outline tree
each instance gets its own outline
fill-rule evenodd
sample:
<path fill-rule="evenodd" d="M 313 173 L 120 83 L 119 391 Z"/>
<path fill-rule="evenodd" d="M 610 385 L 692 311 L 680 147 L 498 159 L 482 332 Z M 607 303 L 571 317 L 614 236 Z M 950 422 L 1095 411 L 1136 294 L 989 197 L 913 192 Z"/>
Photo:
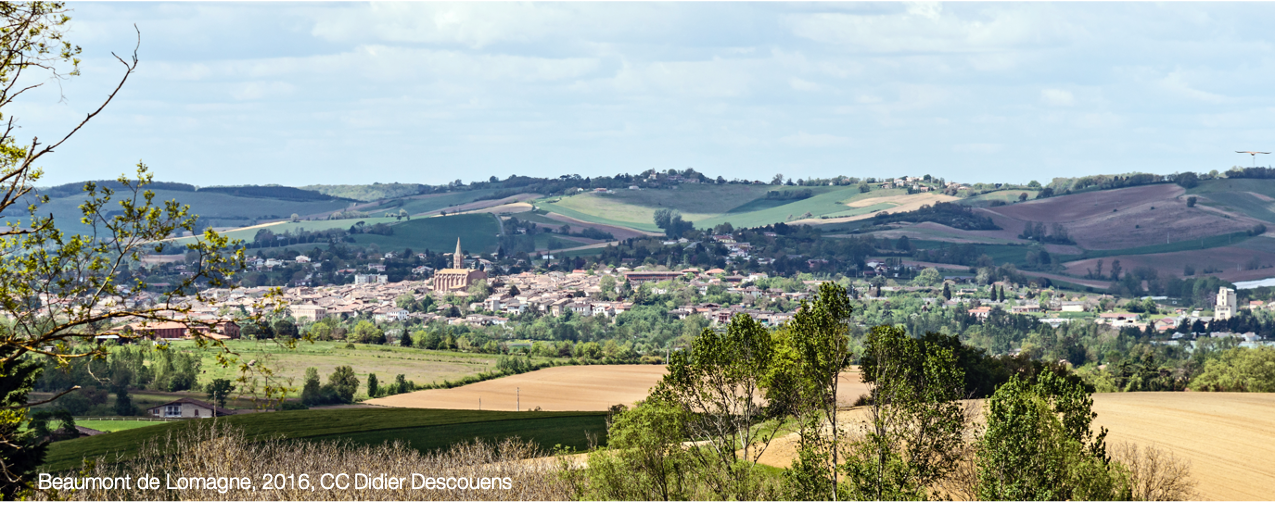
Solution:
<path fill-rule="evenodd" d="M 1111 278 L 1113 280 L 1119 280 L 1122 272 L 1122 268 L 1119 259 L 1112 261 L 1110 268 Z"/>
<path fill-rule="evenodd" d="M 351 366 L 338 366 L 335 370 L 329 377 L 329 383 L 325 387 L 330 388 L 335 397 L 346 404 L 352 402 L 360 382 L 357 378 Z"/>
<path fill-rule="evenodd" d="M 964 445 L 962 436 L 970 416 L 959 402 L 964 396 L 964 373 L 951 349 L 909 337 L 899 327 L 879 326 L 869 331 L 861 363 L 863 379 L 870 387 L 867 421 L 862 422 L 864 437 L 852 443 L 844 466 L 846 477 L 855 500 L 925 500 L 930 487 L 950 474 L 959 462 Z"/>
<path fill-rule="evenodd" d="M 978 499 L 1008 501 L 1049 500 L 1116 500 L 1130 498 L 1129 486 L 1118 465 L 1112 464 L 1106 454 L 1105 429 L 1095 436 L 1090 424 L 1097 415 L 1091 410 L 1092 399 L 1081 383 L 1068 381 L 1046 370 L 1031 382 L 1015 376 L 999 387 L 989 400 L 986 410 L 986 429 L 977 447 L 978 471 Z"/>
<path fill-rule="evenodd" d="M 0 367 L 15 374 L 34 375 L 38 369 L 17 366 L 30 356 L 41 356 L 50 363 L 68 367 L 72 360 L 88 357 L 105 358 L 111 351 L 94 337 L 113 332 L 110 323 L 124 318 L 190 323 L 193 337 L 205 346 L 217 346 L 224 364 L 238 356 L 222 345 L 206 340 L 207 325 L 198 325 L 189 315 L 189 302 L 208 302 L 200 296 L 184 297 L 204 286 L 228 287 L 230 275 L 243 268 L 242 251 L 231 252 L 232 242 L 206 228 L 199 241 L 184 246 L 164 245 L 156 241 L 196 229 L 196 218 L 176 201 L 160 202 L 145 187 L 153 182 L 147 167 L 139 162 L 133 179 L 123 176 L 111 184 L 86 183 L 80 221 L 90 233 L 68 234 L 59 229 L 45 205 L 51 199 L 35 193 L 35 185 L 44 174 L 38 166 L 45 156 L 64 147 L 70 138 L 106 108 L 137 68 L 136 53 L 130 60 L 120 59 L 124 75 L 101 103 L 65 134 L 43 143 L 35 137 L 25 144 L 16 138 L 21 126 L 12 114 L 18 98 L 31 89 L 78 75 L 79 49 L 64 38 L 69 26 L 68 9 L 61 3 L 27 2 L 0 4 L 0 54 L 0 117 L 9 116 L 0 134 L 0 213 L 9 217 L 10 225 L 0 236 L 5 261 L 0 267 L 0 297 L 11 320 L 0 330 Z M 18 428 L 29 407 L 50 402 L 80 387 L 71 386 L 43 401 L 29 402 L 22 391 L 26 381 L 16 377 L 0 385 L 14 390 L 0 391 L 0 425 L 12 424 L 12 429 L 0 429 L 0 495 L 10 500 L 29 486 L 29 468 L 39 461 L 41 450 Z M 157 304 L 147 307 L 110 306 L 107 301 L 122 300 L 131 294 L 155 288 L 126 274 L 129 262 L 138 262 L 143 252 L 178 252 L 198 251 L 193 273 L 172 284 Z M 66 304 L 39 306 L 39 300 L 70 301 Z M 264 371 L 255 366 L 241 370 L 246 376 Z M 132 406 L 125 389 L 120 409 Z"/>
<path fill-rule="evenodd" d="M 764 387 L 774 354 L 775 343 L 770 332 L 745 313 L 732 317 L 724 333 L 705 328 L 689 349 L 671 355 L 668 373 L 653 390 L 686 413 L 682 431 L 694 440 L 706 442 L 700 451 L 690 453 L 704 468 L 716 468 L 719 472 L 705 474 L 708 487 L 722 500 L 745 500 L 757 497 L 754 488 L 757 463 L 780 426 L 763 427 L 758 425 L 763 407 L 757 401 L 763 397 Z"/>
<path fill-rule="evenodd" d="M 300 218 L 299 214 L 295 213 L 292 213 L 290 217 L 290 221 L 293 222 L 299 222 Z"/>
<path fill-rule="evenodd" d="M 1195 206 L 1197 202 L 1197 197 L 1193 196 L 1191 196 L 1187 198 L 1187 207 L 1191 208 Z"/>
<path fill-rule="evenodd" d="M 896 241 L 895 248 L 902 251 L 911 251 L 912 247 L 909 240 L 907 236 L 900 236 L 898 240 Z"/>
<path fill-rule="evenodd" d="M 936 269 L 932 267 L 926 267 L 915 279 L 915 283 L 924 286 L 932 286 L 940 283 L 944 280 L 942 274 Z"/>
<path fill-rule="evenodd" d="M 366 320 L 360 320 L 351 332 L 351 336 L 355 342 L 363 343 L 382 344 L 386 341 L 384 333 L 381 329 L 370 321 Z"/>
<path fill-rule="evenodd" d="M 320 380 L 317 369 L 313 367 L 306 368 L 304 384 L 301 394 L 301 402 L 308 406 L 317 405 L 322 403 L 321 399 L 322 395 Z"/>
<path fill-rule="evenodd" d="M 604 275 L 599 282 L 599 287 L 601 291 L 601 296 L 608 301 L 613 296 L 616 288 L 616 283 L 614 277 L 609 275 Z"/>
<path fill-rule="evenodd" d="M 1023 202 L 1027 200 L 1028 196 L 1028 195 L 1025 191 L 1018 196 L 1018 202 Z"/>
<path fill-rule="evenodd" d="M 377 378 L 374 373 L 369 373 L 367 383 L 367 392 L 368 398 L 374 398 L 378 396 L 379 392 L 379 386 Z"/>
<path fill-rule="evenodd" d="M 209 399 L 215 403 L 219 407 L 224 408 L 226 400 L 229 394 L 234 391 L 234 387 L 231 381 L 227 379 L 215 379 L 206 385 L 205 392 L 209 395 Z"/>
<path fill-rule="evenodd" d="M 942 295 L 945 300 L 951 300 L 952 296 L 950 289 L 950 285 L 944 282 Z"/>
<path fill-rule="evenodd" d="M 784 177 L 783 174 L 779 174 L 777 173 L 772 179 L 770 183 L 772 185 L 782 185 L 784 181 Z"/>
<path fill-rule="evenodd" d="M 280 337 L 295 338 L 298 334 L 296 326 L 291 320 L 284 318 L 276 320 L 273 325 L 274 336 Z"/>
<path fill-rule="evenodd" d="M 664 395 L 653 395 L 642 401 L 638 401 L 634 408 L 619 410 L 613 417 L 607 433 L 608 445 L 607 451 L 590 452 L 584 473 L 587 479 L 580 500 L 672 501 L 689 499 L 689 492 L 697 485 L 687 476 L 690 466 L 688 450 L 682 445 L 688 436 L 684 431 L 688 414 Z"/>
<path fill-rule="evenodd" d="M 789 326 L 787 335 L 794 363 L 778 372 L 772 382 L 790 386 L 786 391 L 777 388 L 777 394 L 789 398 L 786 403 L 799 418 L 799 456 L 788 478 L 815 492 L 810 499 L 839 499 L 837 468 L 841 446 L 841 430 L 837 422 L 836 394 L 841 372 L 849 366 L 851 355 L 849 348 L 849 319 L 852 311 L 846 290 L 835 283 L 822 283 L 814 300 L 803 300 L 800 310 L 795 314 Z"/>

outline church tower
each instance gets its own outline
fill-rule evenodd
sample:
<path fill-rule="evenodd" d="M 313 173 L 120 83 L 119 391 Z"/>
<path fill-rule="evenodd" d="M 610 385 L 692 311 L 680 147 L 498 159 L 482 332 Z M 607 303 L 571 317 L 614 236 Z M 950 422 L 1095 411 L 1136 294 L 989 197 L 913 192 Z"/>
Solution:
<path fill-rule="evenodd" d="M 454 255 L 453 268 L 458 269 L 464 269 L 464 256 L 462 252 L 459 236 L 458 238 L 456 248 Z"/>

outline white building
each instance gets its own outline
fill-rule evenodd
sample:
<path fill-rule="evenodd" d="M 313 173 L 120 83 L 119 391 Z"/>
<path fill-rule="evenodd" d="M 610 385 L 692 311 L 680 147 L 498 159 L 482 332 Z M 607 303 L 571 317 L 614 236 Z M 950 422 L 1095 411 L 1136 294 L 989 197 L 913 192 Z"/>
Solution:
<path fill-rule="evenodd" d="M 1234 317 L 1237 305 L 1236 292 L 1232 289 L 1220 287 L 1214 312 L 1214 320 L 1225 320 Z"/>
<path fill-rule="evenodd" d="M 388 282 L 388 275 L 379 274 L 356 274 L 354 282 L 356 285 L 361 284 L 383 284 Z"/>

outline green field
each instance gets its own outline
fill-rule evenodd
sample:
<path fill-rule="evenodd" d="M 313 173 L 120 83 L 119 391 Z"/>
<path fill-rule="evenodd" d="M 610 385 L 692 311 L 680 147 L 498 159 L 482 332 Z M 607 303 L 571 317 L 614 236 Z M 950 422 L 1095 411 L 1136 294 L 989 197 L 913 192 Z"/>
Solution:
<path fill-rule="evenodd" d="M 1001 190 L 973 196 L 958 201 L 962 204 L 973 207 L 989 207 L 993 201 L 999 201 L 1007 203 L 1013 203 L 1018 201 L 1020 195 L 1024 193 L 1028 194 L 1028 200 L 1034 199 L 1039 192 L 1031 190 Z"/>
<path fill-rule="evenodd" d="M 145 427 L 167 423 L 163 421 L 139 420 L 77 420 L 76 425 L 96 430 L 107 432 L 114 432 Z"/>
<path fill-rule="evenodd" d="M 861 207 L 849 207 L 848 203 L 864 199 L 907 194 L 905 190 L 895 189 L 860 193 L 857 187 L 786 187 L 731 185 L 685 185 L 676 190 L 617 191 L 614 195 L 587 193 L 568 197 L 544 199 L 536 203 L 537 207 L 573 218 L 591 222 L 657 232 L 652 216 L 655 210 L 666 207 L 678 209 L 686 220 L 692 221 L 697 228 L 711 227 L 728 222 L 737 227 L 758 227 L 798 219 L 809 212 L 814 217 L 845 217 L 874 213 L 896 207 L 889 203 L 877 203 Z M 814 196 L 801 200 L 764 200 L 765 192 L 772 190 L 811 190 Z"/>
<path fill-rule="evenodd" d="M 396 212 L 400 209 L 404 209 L 413 216 L 443 208 L 465 204 L 484 199 L 498 190 L 492 189 L 476 190 L 435 194 L 409 198 L 387 199 L 384 204 L 373 207 L 368 212 L 373 215 L 388 212 Z"/>
<path fill-rule="evenodd" d="M 231 351 L 239 353 L 242 361 L 254 360 L 263 361 L 270 367 L 281 382 L 299 388 L 303 381 L 306 368 L 314 366 L 325 380 L 338 366 L 347 365 L 353 368 L 361 383 L 365 384 L 369 373 L 376 374 L 382 383 L 389 383 L 399 374 L 405 374 L 405 379 L 421 384 L 460 380 L 465 377 L 495 370 L 498 356 L 488 354 L 429 350 L 386 345 L 356 344 L 354 349 L 345 349 L 346 343 L 336 341 L 300 342 L 295 349 L 287 349 L 273 343 L 248 340 L 233 340 L 226 342 Z M 213 379 L 232 379 L 237 372 L 216 366 L 216 350 L 197 348 L 192 342 L 172 343 L 173 350 L 189 353 L 196 353 L 201 356 L 202 370 L 198 378 L 199 383 L 204 384 Z M 538 359 L 537 363 L 549 364 L 549 359 Z"/>
<path fill-rule="evenodd" d="M 524 412 L 379 408 L 347 408 L 343 409 L 317 409 L 247 414 L 224 417 L 216 420 L 242 430 L 247 437 L 321 440 L 348 439 L 358 444 L 379 444 L 387 441 L 402 440 L 421 452 L 444 449 L 453 444 L 479 438 L 496 440 L 516 436 L 549 449 L 558 444 L 584 450 L 589 444 L 588 435 L 594 435 L 600 445 L 605 443 L 605 422 L 603 412 Z M 213 423 L 209 420 L 191 420 L 54 443 L 50 447 L 42 470 L 46 472 L 65 472 L 78 466 L 83 458 L 103 456 L 111 460 L 128 459 L 135 455 L 142 443 L 172 431 L 180 431 L 192 424 Z"/>
<path fill-rule="evenodd" d="M 462 247 L 472 254 L 494 252 L 497 248 L 497 239 L 500 229 L 499 219 L 489 213 L 475 213 L 426 218 L 416 218 L 399 222 L 393 225 L 394 236 L 386 236 L 371 234 L 359 234 L 354 236 L 356 244 L 365 245 L 375 243 L 384 251 L 400 251 L 406 248 L 419 252 L 427 250 L 449 252 L 455 249 L 457 238 L 461 239 Z"/>
<path fill-rule="evenodd" d="M 1212 202 L 1208 206 L 1228 211 L 1237 212 L 1267 222 L 1275 222 L 1275 201 L 1266 200 L 1252 194 L 1261 195 L 1275 200 L 1275 180 L 1249 179 L 1216 179 L 1201 182 L 1194 188 L 1187 190 L 1187 195 L 1200 195 L 1208 197 Z"/>
<path fill-rule="evenodd" d="M 227 237 L 248 242 L 253 241 L 259 230 L 264 229 L 277 233 L 300 230 L 319 231 L 334 229 L 347 229 L 359 222 L 369 225 L 387 223 L 393 225 L 394 235 L 358 234 L 354 236 L 355 243 L 364 246 L 375 243 L 384 251 L 400 251 L 406 248 L 419 252 L 427 250 L 438 251 L 453 251 L 458 237 L 461 241 L 463 248 L 470 253 L 477 254 L 496 251 L 500 223 L 496 217 L 487 213 L 476 213 L 401 220 L 390 218 L 372 218 L 306 221 L 294 223 L 281 223 L 262 227 L 226 232 Z M 287 247 L 301 251 L 315 247 L 326 248 L 327 243 L 290 245 Z M 172 241 L 179 245 L 191 242 L 195 238 L 183 238 Z"/>

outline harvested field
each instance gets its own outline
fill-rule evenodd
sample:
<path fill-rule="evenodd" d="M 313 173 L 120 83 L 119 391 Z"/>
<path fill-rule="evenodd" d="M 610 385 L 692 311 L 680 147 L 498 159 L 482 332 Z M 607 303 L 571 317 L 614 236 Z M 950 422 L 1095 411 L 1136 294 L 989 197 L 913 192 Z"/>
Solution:
<path fill-rule="evenodd" d="M 1275 394 L 1183 392 L 1136 392 L 1138 393 L 1094 394 L 1094 409 L 1099 415 L 1094 423 L 1109 428 L 1108 443 L 1131 442 L 1143 446 L 1151 444 L 1174 452 L 1178 458 L 1190 459 L 1192 477 L 1198 481 L 1197 491 L 1203 500 L 1254 501 L 1275 500 L 1275 407 Z"/>
<path fill-rule="evenodd" d="M 1144 447 L 1151 445 L 1173 452 L 1177 458 L 1191 461 L 1191 477 L 1198 482 L 1196 490 L 1202 500 L 1251 501 L 1269 501 L 1275 499 L 1275 424 L 1275 394 L 1180 392 L 1138 392 L 1094 395 L 1094 411 L 1099 414 L 1094 424 L 1109 429 L 1108 448 L 1127 442 Z M 797 437 L 793 434 L 777 438 L 763 456 L 762 463 L 778 467 L 788 467 L 795 456 Z M 866 418 L 866 409 L 858 408 L 844 411 L 840 416 L 841 425 L 853 433 Z"/>
<path fill-rule="evenodd" d="M 365 403 L 399 407 L 454 409 L 477 409 L 481 397 L 483 410 L 515 411 L 521 403 L 521 410 L 531 410 L 537 407 L 547 411 L 594 411 L 605 410 L 615 404 L 631 404 L 646 397 L 650 388 L 656 384 L 667 371 L 663 365 L 593 365 L 554 367 L 448 389 L 426 390 L 374 399 Z"/>
<path fill-rule="evenodd" d="M 452 409 L 478 409 L 478 399 L 482 397 L 482 409 L 511 411 L 517 409 L 520 394 L 522 411 L 538 407 L 547 411 L 600 411 L 616 404 L 632 405 L 647 396 L 650 389 L 667 373 L 664 365 L 591 365 L 554 367 L 448 389 L 426 390 L 369 400 L 364 403 L 397 407 Z M 867 393 L 867 387 L 861 382 L 857 367 L 842 374 L 837 396 L 839 405 L 850 406 L 862 395 Z"/>
<path fill-rule="evenodd" d="M 1063 224 L 1079 247 L 1091 250 L 1128 248 L 1243 231 L 1251 228 L 1260 222 L 1247 216 L 1222 213 L 1199 206 L 1187 208 L 1183 189 L 1176 185 L 1161 184 L 1069 195 L 1005 206 L 974 210 L 992 218 L 1002 229 L 994 235 L 1006 239 L 1016 238 L 1027 221 Z"/>

